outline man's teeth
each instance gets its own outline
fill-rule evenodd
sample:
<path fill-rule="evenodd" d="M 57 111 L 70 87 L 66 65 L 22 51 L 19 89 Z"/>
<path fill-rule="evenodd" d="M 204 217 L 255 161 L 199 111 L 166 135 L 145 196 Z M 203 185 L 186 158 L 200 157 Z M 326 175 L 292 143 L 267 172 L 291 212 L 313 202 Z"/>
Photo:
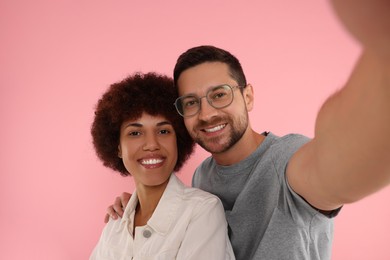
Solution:
<path fill-rule="evenodd" d="M 205 132 L 209 132 L 210 133 L 218 131 L 224 128 L 226 124 L 222 124 L 224 125 L 219 125 L 212 128 L 206 129 L 205 128 Z"/>
<path fill-rule="evenodd" d="M 149 165 L 161 163 L 163 160 L 161 159 L 149 159 L 147 160 L 142 160 L 142 164 Z"/>

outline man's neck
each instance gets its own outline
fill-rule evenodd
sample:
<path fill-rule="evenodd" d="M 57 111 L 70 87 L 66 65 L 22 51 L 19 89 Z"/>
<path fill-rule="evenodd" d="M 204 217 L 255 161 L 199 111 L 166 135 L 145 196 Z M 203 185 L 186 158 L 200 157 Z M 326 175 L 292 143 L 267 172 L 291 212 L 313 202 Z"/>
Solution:
<path fill-rule="evenodd" d="M 256 132 L 252 128 L 248 128 L 240 140 L 233 146 L 228 150 L 222 153 L 216 154 L 212 154 L 212 156 L 219 165 L 229 166 L 239 162 L 246 158 L 255 151 L 265 138 L 265 136 Z"/>

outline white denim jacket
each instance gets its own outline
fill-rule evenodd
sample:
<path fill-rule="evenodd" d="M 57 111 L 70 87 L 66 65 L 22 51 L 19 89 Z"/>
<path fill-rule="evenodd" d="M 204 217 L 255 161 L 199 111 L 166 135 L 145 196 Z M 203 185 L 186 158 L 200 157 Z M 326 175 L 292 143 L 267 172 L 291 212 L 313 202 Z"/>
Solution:
<path fill-rule="evenodd" d="M 110 260 L 131 259 L 142 260 L 146 259 L 163 260 L 173 259 L 194 260 L 204 259 L 221 260 L 235 259 L 227 233 L 227 224 L 222 204 L 216 196 L 195 188 L 186 187 L 173 173 L 168 184 L 152 216 L 146 225 L 135 229 L 135 238 L 133 238 L 133 225 L 135 209 L 139 199 L 135 191 L 126 208 L 122 219 L 110 220 L 105 227 L 98 243 L 92 253 L 90 260 Z"/>

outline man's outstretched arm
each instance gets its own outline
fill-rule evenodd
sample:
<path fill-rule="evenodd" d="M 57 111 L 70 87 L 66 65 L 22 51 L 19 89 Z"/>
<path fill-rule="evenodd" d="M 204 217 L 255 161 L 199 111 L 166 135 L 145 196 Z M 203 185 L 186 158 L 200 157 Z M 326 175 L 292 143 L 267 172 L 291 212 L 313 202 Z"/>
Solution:
<path fill-rule="evenodd" d="M 287 171 L 287 177 L 292 188 L 313 206 L 325 210 L 332 210 L 346 203 L 354 202 L 379 190 L 390 183 L 390 0 L 333 0 L 332 3 L 337 14 L 349 32 L 361 43 L 363 51 L 359 60 L 344 88 L 333 95 L 324 103 L 317 117 L 315 132 L 315 136 L 311 142 L 301 148 L 291 159 Z"/>

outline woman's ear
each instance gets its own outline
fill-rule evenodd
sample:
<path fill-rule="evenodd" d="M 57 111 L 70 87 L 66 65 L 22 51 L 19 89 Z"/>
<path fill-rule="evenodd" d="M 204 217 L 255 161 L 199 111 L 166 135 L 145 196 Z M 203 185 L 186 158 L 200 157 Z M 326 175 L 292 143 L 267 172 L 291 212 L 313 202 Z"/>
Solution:
<path fill-rule="evenodd" d="M 118 146 L 118 157 L 121 158 L 122 158 L 122 154 L 120 144 Z"/>

